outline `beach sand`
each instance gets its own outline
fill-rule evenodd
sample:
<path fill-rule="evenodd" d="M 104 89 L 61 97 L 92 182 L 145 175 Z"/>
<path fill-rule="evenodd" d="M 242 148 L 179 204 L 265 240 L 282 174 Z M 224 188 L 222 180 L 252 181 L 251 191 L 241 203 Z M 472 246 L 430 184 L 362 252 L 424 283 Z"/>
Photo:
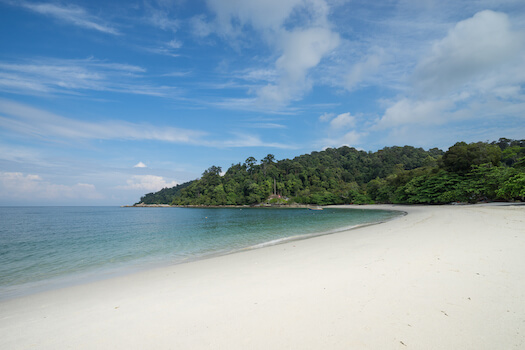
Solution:
<path fill-rule="evenodd" d="M 0 349 L 491 349 L 525 349 L 525 206 L 362 206 L 358 208 L 376 208 L 406 211 L 407 215 L 389 222 L 348 231 L 204 260 L 146 271 L 134 274 L 0 302 Z"/>

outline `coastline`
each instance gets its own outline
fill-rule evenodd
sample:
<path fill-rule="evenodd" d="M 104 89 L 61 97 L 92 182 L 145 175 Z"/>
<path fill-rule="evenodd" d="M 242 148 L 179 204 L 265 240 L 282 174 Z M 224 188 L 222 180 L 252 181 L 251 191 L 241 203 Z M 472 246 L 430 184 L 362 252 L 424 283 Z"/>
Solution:
<path fill-rule="evenodd" d="M 126 205 L 122 205 L 121 208 L 200 208 L 204 209 L 213 208 L 242 208 L 240 209 L 249 208 L 306 208 L 317 207 L 317 205 L 292 203 L 294 204 L 276 204 L 262 203 L 250 205 L 182 205 L 160 204 L 148 204 L 138 203 L 140 204 Z"/>
<path fill-rule="evenodd" d="M 336 349 L 359 348 L 373 349 L 406 347 L 436 349 L 467 348 L 522 348 L 525 344 L 525 282 L 522 278 L 525 274 L 525 206 L 419 206 L 369 205 L 363 206 L 343 206 L 347 208 L 399 210 L 409 214 L 385 223 L 317 237 L 141 272 L 134 274 L 0 302 L 0 346 L 5 349 L 41 348 L 230 348 L 281 349 L 329 348 Z"/>
<path fill-rule="evenodd" d="M 103 261 L 110 256 L 113 261 L 93 268 L 80 268 L 73 272 L 69 266 L 80 260 L 79 267 L 84 262 L 85 256 L 64 257 L 69 260 L 69 265 L 62 266 L 63 270 L 70 269 L 67 273 L 53 275 L 48 278 L 42 278 L 34 280 L 27 279 L 25 283 L 11 284 L 0 284 L 0 302 L 40 293 L 131 274 L 151 269 L 187 263 L 203 259 L 211 259 L 219 256 L 233 254 L 244 251 L 263 248 L 269 246 L 355 229 L 368 225 L 377 224 L 394 219 L 401 214 L 395 211 L 386 211 L 391 214 L 383 214 L 382 218 L 370 218 L 371 214 L 365 214 L 366 220 L 359 214 L 363 209 L 329 209 L 323 213 L 339 211 L 351 221 L 345 223 L 335 224 L 331 219 L 317 220 L 316 225 L 312 226 L 303 221 L 300 227 L 291 226 L 288 228 L 278 221 L 265 223 L 268 229 L 272 234 L 261 237 L 252 235 L 255 231 L 246 227 L 241 228 L 243 235 L 249 238 L 242 241 L 230 240 L 237 235 L 217 234 L 214 229 L 207 234 L 223 236 L 223 243 L 210 246 L 196 244 L 193 251 L 178 248 L 186 244 L 190 248 L 192 242 L 184 241 L 185 237 L 174 237 L 170 240 L 179 242 L 179 246 L 175 245 L 174 250 L 167 249 L 163 254 L 140 256 L 136 259 L 129 259 L 125 261 L 120 261 L 116 258 L 120 253 L 117 249 L 110 255 L 104 254 L 95 257 L 95 262 L 98 257 Z M 250 210 L 266 209 L 274 211 L 273 218 L 278 217 L 282 210 L 301 210 L 295 213 L 307 214 L 300 208 L 277 208 L 246 208 Z M 199 238 L 198 226 L 192 231 L 193 241 L 197 242 Z M 219 217 L 208 211 L 200 218 Z M 230 211 L 234 208 L 198 208 L 201 210 L 218 209 Z M 240 233 L 235 225 L 226 231 Z M 251 222 L 249 218 L 243 218 L 244 224 L 249 226 Z M 127 239 L 126 233 L 122 232 L 118 235 L 123 240 Z M 167 232 L 168 227 L 156 227 L 161 232 Z M 34 260 L 33 264 L 44 263 L 44 260 Z M 137 252 L 149 249 L 143 246 L 138 248 Z M 3 269 L 8 274 L 10 270 L 9 265 Z M 191 221 L 200 219 L 197 217 L 189 216 Z M 86 246 L 84 250 L 88 251 L 94 247 Z M 184 226 L 189 222 L 178 221 Z M 64 228 L 75 230 L 74 226 Z M 344 210 L 349 210 L 348 215 L 344 214 Z M 212 222 L 211 227 L 218 224 Z M 134 223 L 140 225 L 140 221 Z M 4 275 L 4 279 L 10 275 Z M 17 269 L 16 265 L 11 268 Z M 236 218 L 232 217 L 233 222 Z"/>

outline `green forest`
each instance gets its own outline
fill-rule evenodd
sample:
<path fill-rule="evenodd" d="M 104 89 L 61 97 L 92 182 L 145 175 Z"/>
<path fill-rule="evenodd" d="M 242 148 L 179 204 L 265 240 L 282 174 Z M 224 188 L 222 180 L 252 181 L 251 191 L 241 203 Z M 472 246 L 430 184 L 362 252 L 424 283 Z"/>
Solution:
<path fill-rule="evenodd" d="M 261 160 L 250 157 L 242 163 L 233 164 L 223 175 L 221 167 L 213 166 L 204 171 L 201 178 L 170 188 L 147 194 L 141 198 L 139 204 L 158 204 L 216 206 L 229 205 L 254 205 L 265 203 L 276 205 L 305 204 L 327 205 L 340 204 L 392 203 L 401 204 L 440 204 L 456 202 L 473 203 L 484 201 L 523 201 L 525 197 L 525 140 L 513 140 L 502 138 L 497 141 L 472 143 L 458 142 L 445 152 L 436 148 L 426 150 L 409 146 L 384 148 L 375 152 L 366 152 L 349 147 L 329 148 L 320 152 L 314 152 L 289 159 L 277 160 L 271 153 Z"/>

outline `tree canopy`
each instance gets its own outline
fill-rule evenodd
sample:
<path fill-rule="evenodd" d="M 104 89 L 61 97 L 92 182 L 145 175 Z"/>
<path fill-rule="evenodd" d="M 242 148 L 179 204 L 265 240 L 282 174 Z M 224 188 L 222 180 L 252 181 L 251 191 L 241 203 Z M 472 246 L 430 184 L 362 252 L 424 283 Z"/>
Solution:
<path fill-rule="evenodd" d="M 474 202 L 482 200 L 525 200 L 525 140 L 512 140 L 503 138 L 491 143 L 483 142 L 469 143 L 459 142 L 444 152 L 436 148 L 426 150 L 409 146 L 384 148 L 376 152 L 367 152 L 348 147 L 334 148 L 277 161 L 270 153 L 259 162 L 253 157 L 249 157 L 242 163 L 233 164 L 222 176 L 222 167 L 212 166 L 204 171 L 201 178 L 175 187 L 148 194 L 141 198 L 141 202 L 149 204 L 200 205 L 251 205 L 263 202 L 278 203 L 332 204 L 361 203 L 423 203 L 436 204 L 454 202 Z"/>

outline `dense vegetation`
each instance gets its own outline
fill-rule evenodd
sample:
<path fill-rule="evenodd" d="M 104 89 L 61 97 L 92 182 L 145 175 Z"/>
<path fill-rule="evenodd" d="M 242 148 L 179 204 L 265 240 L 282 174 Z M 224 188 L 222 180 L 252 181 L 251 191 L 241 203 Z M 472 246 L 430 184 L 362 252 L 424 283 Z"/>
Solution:
<path fill-rule="evenodd" d="M 427 151 L 409 146 L 385 148 L 376 152 L 366 152 L 347 147 L 322 151 L 278 161 L 270 154 L 259 162 L 251 156 L 243 163 L 233 164 L 223 176 L 221 167 L 212 166 L 203 173 L 200 179 L 145 195 L 140 201 L 146 204 L 202 205 L 250 205 L 265 202 L 274 204 L 297 203 L 316 204 L 320 205 L 354 203 L 422 203 L 437 204 L 455 202 L 471 202 L 499 200 L 525 200 L 525 140 L 502 139 L 492 143 L 480 142 L 468 144 L 460 141 L 444 152 L 436 148 Z"/>

